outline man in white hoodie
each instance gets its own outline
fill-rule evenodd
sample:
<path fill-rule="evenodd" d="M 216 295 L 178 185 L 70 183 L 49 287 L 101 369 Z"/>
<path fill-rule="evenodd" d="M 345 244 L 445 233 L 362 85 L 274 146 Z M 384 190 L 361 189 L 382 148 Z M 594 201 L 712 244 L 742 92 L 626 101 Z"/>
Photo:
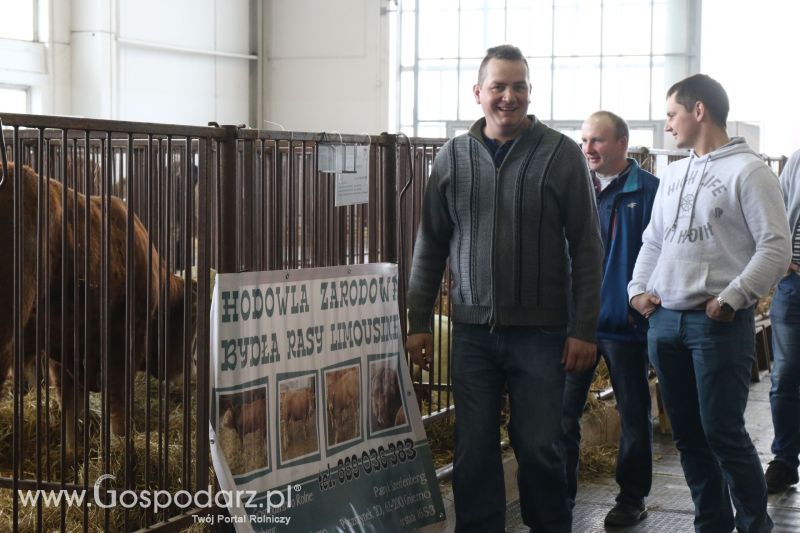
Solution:
<path fill-rule="evenodd" d="M 738 531 L 751 533 L 772 531 L 772 522 L 767 513 L 767 492 L 763 469 L 744 423 L 751 369 L 755 355 L 753 306 L 785 272 L 790 262 L 789 227 L 777 178 L 741 138 L 730 139 L 725 131 L 729 100 L 720 83 L 700 73 L 676 83 L 668 90 L 666 131 L 672 133 L 680 148 L 693 148 L 689 157 L 671 164 L 661 179 L 652 214 L 627 292 L 632 306 L 649 320 L 648 351 L 656 371 L 684 471 L 695 505 L 695 531 L 702 532 Z M 734 520 L 731 499 L 737 511 Z"/>

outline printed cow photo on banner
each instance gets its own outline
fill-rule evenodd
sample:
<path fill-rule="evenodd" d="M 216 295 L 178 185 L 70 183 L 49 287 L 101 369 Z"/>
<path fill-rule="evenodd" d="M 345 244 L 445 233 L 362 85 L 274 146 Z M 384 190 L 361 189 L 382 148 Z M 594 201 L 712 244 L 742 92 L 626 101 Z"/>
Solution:
<path fill-rule="evenodd" d="M 279 397 L 280 429 L 280 463 L 307 457 L 319 452 L 316 399 L 317 395 L 317 377 L 316 373 L 301 376 L 283 380 L 278 382 Z"/>
<path fill-rule="evenodd" d="M 267 386 L 263 386 L 244 391 L 219 396 L 219 418 L 217 426 L 217 438 L 228 463 L 232 475 L 237 476 L 268 468 L 269 463 Z"/>
<path fill-rule="evenodd" d="M 325 371 L 326 411 L 327 415 L 326 424 L 327 443 L 328 448 L 361 440 L 362 435 L 361 424 L 362 413 L 361 406 L 361 369 L 359 364 L 354 364 L 349 366 L 339 367 Z"/>
<path fill-rule="evenodd" d="M 397 354 L 392 354 L 388 356 L 377 358 L 369 362 L 369 396 L 370 410 L 369 425 L 370 435 L 399 427 L 407 426 L 406 408 L 403 401 L 403 391 L 399 378 Z"/>

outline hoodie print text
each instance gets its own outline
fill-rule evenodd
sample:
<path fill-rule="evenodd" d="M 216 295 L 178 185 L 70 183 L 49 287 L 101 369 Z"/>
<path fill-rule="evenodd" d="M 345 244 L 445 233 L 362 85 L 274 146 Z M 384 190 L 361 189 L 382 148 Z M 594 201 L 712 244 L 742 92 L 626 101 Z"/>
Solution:
<path fill-rule="evenodd" d="M 714 224 L 720 222 L 724 211 L 718 204 L 709 198 L 715 199 L 729 190 L 722 180 L 707 172 L 705 163 L 701 169 L 693 168 L 691 161 L 688 166 L 687 173 L 682 180 L 676 180 L 668 185 L 665 192 L 669 204 L 676 202 L 676 215 L 673 224 L 666 229 L 664 236 L 664 242 L 683 244 L 691 244 L 714 239 Z M 708 214 L 707 218 L 701 216 L 700 222 L 695 220 L 697 202 L 700 193 L 707 197 L 703 203 L 705 208 L 711 207 Z M 688 218 L 688 223 L 683 221 Z"/>

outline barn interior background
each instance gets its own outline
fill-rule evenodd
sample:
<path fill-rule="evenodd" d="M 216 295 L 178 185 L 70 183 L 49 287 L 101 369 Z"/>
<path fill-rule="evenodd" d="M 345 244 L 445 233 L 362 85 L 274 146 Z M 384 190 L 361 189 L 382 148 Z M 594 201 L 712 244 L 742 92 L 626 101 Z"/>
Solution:
<path fill-rule="evenodd" d="M 214 481 L 208 463 L 206 426 L 195 421 L 208 419 L 207 390 L 208 303 L 214 272 L 301 268 L 396 260 L 406 280 L 423 186 L 443 134 L 453 134 L 480 111 L 468 94 L 479 59 L 487 45 L 525 38 L 514 21 L 549 20 L 552 28 L 585 15 L 612 15 L 622 2 L 564 2 L 345 0 L 319 2 L 315 0 L 1 0 L 4 27 L 0 33 L 0 108 L 8 162 L 17 163 L 0 186 L 0 247 L 8 256 L 0 264 L 1 364 L 12 367 L 0 405 L 0 519 L 22 530 L 51 529 L 134 530 L 152 525 L 175 531 L 190 523 L 193 510 L 169 509 L 154 516 L 133 511 L 20 505 L 17 489 L 90 488 L 101 473 L 114 472 L 118 488 L 202 489 Z M 659 147 L 663 86 L 702 66 L 734 90 L 736 128 L 761 140 L 761 148 L 779 155 L 800 144 L 800 122 L 787 120 L 738 77 L 744 71 L 772 81 L 770 102 L 791 101 L 792 69 L 780 69 L 772 55 L 743 50 L 730 68 L 731 41 L 723 52 L 700 42 L 700 35 L 720 35 L 736 16 L 762 21 L 769 8 L 721 9 L 722 18 L 702 17 L 717 1 L 666 0 L 641 2 L 641 18 L 686 30 L 679 35 L 670 32 L 671 62 L 648 80 L 646 113 L 632 122 Z M 518 43 L 532 54 L 534 93 L 532 111 L 572 135 L 584 116 L 558 115 L 557 86 L 591 87 L 609 64 L 602 52 L 568 60 L 563 49 L 541 49 L 531 40 Z M 369 196 L 366 205 L 335 207 L 335 174 L 318 171 L 320 145 L 369 146 Z M 450 409 L 447 277 L 443 280 L 436 327 L 438 357 L 432 374 L 417 373 L 417 396 L 431 422 Z M 635 149 L 631 153 L 654 171 L 679 154 L 664 150 Z M 772 22 L 761 46 L 788 47 L 778 26 L 796 18 L 789 13 Z M 437 20 L 471 38 L 453 40 L 454 47 L 439 52 Z M 585 92 L 595 107 L 606 105 L 600 85 Z M 661 57 L 655 32 L 649 36 L 648 60 Z M 784 158 L 767 158 L 777 173 Z M 799 9 L 782 2 L 781 10 Z"/>

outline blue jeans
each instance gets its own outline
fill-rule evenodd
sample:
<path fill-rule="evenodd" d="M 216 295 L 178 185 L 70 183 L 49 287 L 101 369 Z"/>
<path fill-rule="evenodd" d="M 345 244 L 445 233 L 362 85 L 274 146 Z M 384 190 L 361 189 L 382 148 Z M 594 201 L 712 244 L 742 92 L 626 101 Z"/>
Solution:
<path fill-rule="evenodd" d="M 453 329 L 452 376 L 456 409 L 454 475 L 453 485 L 456 515 L 456 532 L 504 532 L 506 506 L 499 434 L 502 393 L 508 389 L 511 404 L 509 433 L 518 464 L 518 481 L 523 522 L 535 531 L 567 533 L 571 531 L 572 503 L 567 497 L 564 461 L 560 441 L 565 372 L 561 360 L 566 334 L 565 328 L 495 327 L 493 333 L 488 326 L 455 324 Z"/>
<path fill-rule="evenodd" d="M 695 506 L 695 531 L 700 532 L 730 532 L 735 527 L 742 533 L 770 532 L 773 524 L 767 513 L 767 494 L 764 474 L 757 453 L 745 428 L 744 415 L 749 389 L 751 370 L 755 357 L 754 317 L 752 308 L 737 311 L 732 323 L 714 322 L 706 316 L 704 311 L 676 311 L 660 308 L 651 316 L 648 337 L 649 355 L 658 375 L 662 395 L 673 430 L 673 439 L 680 454 L 682 466 Z M 735 521 L 731 505 L 731 499 L 736 509 Z"/>
<path fill-rule="evenodd" d="M 772 445 L 772 451 L 776 459 L 795 469 L 799 466 L 798 455 L 800 451 L 800 276 L 792 274 L 783 279 L 776 288 L 770 310 L 774 364 L 772 369 L 770 399 L 775 436 Z"/>
<path fill-rule="evenodd" d="M 650 491 L 652 479 L 652 425 L 650 415 L 650 397 L 648 381 L 649 362 L 646 342 L 623 342 L 601 338 L 598 342 L 598 352 L 606 361 L 616 399 L 621 421 L 621 435 L 616 468 L 616 481 L 621 489 L 615 501 L 640 507 L 644 505 L 644 500 Z M 566 379 L 562 438 L 566 462 L 568 494 L 574 500 L 576 496 L 581 430 L 580 421 L 597 364 L 593 368 L 581 373 L 568 373 Z"/>

